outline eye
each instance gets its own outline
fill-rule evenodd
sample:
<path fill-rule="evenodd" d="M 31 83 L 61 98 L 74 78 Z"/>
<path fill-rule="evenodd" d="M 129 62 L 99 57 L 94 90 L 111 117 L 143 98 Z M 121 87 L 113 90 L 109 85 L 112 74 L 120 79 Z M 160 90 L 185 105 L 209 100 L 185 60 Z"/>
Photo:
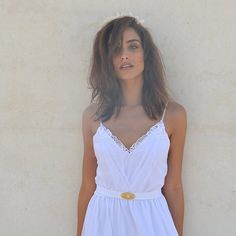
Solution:
<path fill-rule="evenodd" d="M 130 47 L 130 48 L 135 49 L 139 47 L 135 44 L 131 44 Z"/>

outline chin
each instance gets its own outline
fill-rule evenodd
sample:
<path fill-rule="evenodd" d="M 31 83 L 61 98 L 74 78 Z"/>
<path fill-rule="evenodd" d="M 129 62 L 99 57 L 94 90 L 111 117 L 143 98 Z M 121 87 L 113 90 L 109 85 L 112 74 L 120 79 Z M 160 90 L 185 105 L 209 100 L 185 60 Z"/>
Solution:
<path fill-rule="evenodd" d="M 139 75 L 134 76 L 136 75 L 132 76 L 127 76 L 129 75 L 125 76 L 119 76 L 118 79 L 123 81 L 124 79 L 124 81 L 127 80 L 132 80 L 137 79 L 137 80 L 143 77 Z"/>

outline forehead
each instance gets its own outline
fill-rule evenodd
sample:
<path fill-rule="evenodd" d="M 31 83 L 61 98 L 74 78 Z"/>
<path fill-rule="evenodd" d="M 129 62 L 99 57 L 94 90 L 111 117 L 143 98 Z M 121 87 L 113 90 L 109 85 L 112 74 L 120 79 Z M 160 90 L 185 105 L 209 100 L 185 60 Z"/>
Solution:
<path fill-rule="evenodd" d="M 138 42 L 142 43 L 141 42 L 141 40 L 139 36 L 134 29 L 130 28 L 126 28 L 128 29 L 125 29 L 122 36 L 123 36 L 123 43 Z"/>

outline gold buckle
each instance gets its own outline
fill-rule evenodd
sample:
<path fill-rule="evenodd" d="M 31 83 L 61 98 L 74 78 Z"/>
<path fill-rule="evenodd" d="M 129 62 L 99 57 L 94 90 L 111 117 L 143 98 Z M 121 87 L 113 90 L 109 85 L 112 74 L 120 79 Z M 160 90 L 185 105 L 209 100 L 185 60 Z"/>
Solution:
<path fill-rule="evenodd" d="M 127 199 L 127 200 L 131 200 L 135 198 L 135 194 L 130 192 L 123 192 L 122 194 L 121 192 L 121 197 Z"/>

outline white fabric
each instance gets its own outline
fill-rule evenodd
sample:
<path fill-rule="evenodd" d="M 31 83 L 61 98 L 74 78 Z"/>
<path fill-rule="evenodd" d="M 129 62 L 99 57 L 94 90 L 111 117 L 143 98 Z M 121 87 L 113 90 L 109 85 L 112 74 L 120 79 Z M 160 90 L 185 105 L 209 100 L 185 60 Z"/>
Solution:
<path fill-rule="evenodd" d="M 178 235 L 165 198 L 161 191 L 167 171 L 167 157 L 170 145 L 170 141 L 163 122 L 164 112 L 162 119 L 154 125 L 128 149 L 117 137 L 113 135 L 109 129 L 101 122 L 99 127 L 93 137 L 93 143 L 98 165 L 95 179 L 97 186 L 101 186 L 100 191 L 95 192 L 89 202 L 84 221 L 82 236 L 178 236 Z M 123 192 L 141 193 L 157 191 L 161 193 L 154 198 L 150 199 L 135 199 L 129 200 L 109 195 L 101 189 L 107 189 L 112 191 Z"/>
<path fill-rule="evenodd" d="M 125 192 L 116 191 L 108 189 L 105 188 L 99 185 L 96 186 L 95 194 L 101 196 L 109 196 L 123 199 L 127 199 L 127 194 L 123 196 L 122 194 Z M 143 192 L 139 192 L 131 193 L 135 195 L 134 196 L 132 199 L 150 199 L 157 198 L 159 195 L 160 197 L 161 191 L 159 190 L 155 191 Z"/>

